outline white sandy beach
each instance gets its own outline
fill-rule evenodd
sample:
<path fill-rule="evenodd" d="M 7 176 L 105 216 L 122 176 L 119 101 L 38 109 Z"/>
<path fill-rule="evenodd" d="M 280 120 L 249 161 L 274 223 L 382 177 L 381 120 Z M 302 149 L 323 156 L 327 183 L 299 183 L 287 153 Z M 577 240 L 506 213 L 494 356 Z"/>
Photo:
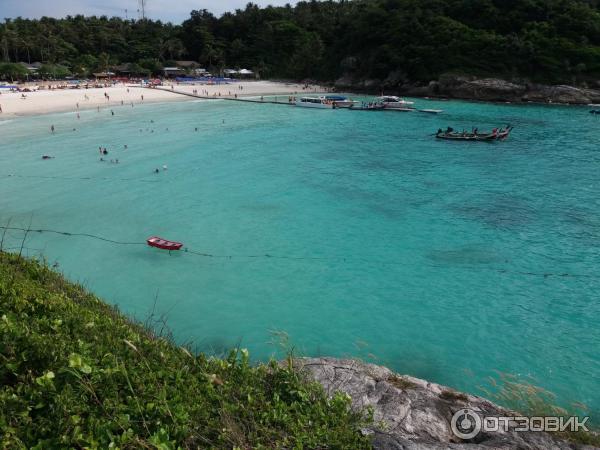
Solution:
<path fill-rule="evenodd" d="M 164 86 L 159 89 L 150 89 L 132 85 L 120 84 L 104 88 L 40 90 L 26 93 L 1 91 L 0 96 L 0 106 L 3 110 L 0 114 L 0 120 L 9 117 L 73 111 L 95 108 L 99 107 L 103 108 L 152 102 L 164 102 L 193 100 L 192 96 L 179 95 L 162 89 L 170 89 L 170 85 Z M 201 93 L 206 90 L 209 96 L 223 97 L 246 96 L 275 95 L 289 95 L 320 91 L 324 89 L 317 86 L 310 86 L 306 90 L 302 84 L 285 83 L 266 81 L 242 81 L 229 84 L 213 85 L 181 85 L 173 84 L 174 90 L 191 93 L 194 89 Z"/>

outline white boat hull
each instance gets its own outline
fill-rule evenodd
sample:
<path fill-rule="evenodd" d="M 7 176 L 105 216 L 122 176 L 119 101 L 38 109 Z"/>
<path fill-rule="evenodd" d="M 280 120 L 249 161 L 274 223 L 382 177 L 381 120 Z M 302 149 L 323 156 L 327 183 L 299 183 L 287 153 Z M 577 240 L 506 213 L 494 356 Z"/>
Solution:
<path fill-rule="evenodd" d="M 300 102 L 296 102 L 296 106 L 309 108 L 326 109 L 332 109 L 334 105 L 330 104 L 320 103 Z"/>
<path fill-rule="evenodd" d="M 385 104 L 384 109 L 387 110 L 403 112 L 411 112 L 416 111 L 416 109 L 405 106 L 388 106 L 388 104 Z"/>
<path fill-rule="evenodd" d="M 361 105 L 361 102 L 357 101 L 335 101 L 335 106 L 339 108 L 349 108 L 359 106 Z"/>

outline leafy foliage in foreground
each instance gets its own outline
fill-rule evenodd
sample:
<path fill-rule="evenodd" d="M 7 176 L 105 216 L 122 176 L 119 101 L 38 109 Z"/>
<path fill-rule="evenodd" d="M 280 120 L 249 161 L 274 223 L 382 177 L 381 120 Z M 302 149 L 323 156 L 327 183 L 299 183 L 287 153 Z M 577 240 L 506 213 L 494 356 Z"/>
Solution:
<path fill-rule="evenodd" d="M 290 367 L 282 368 L 273 363 L 254 367 L 249 364 L 246 350 L 234 351 L 225 359 L 208 358 L 203 355 L 194 356 L 188 351 L 152 334 L 148 329 L 130 322 L 115 310 L 38 262 L 0 252 L 0 448 L 155 448 L 164 449 L 187 448 L 344 448 L 353 449 L 370 448 L 369 441 L 358 432 L 364 418 L 349 411 L 349 399 L 341 394 L 329 400 L 319 385 L 306 381 Z"/>

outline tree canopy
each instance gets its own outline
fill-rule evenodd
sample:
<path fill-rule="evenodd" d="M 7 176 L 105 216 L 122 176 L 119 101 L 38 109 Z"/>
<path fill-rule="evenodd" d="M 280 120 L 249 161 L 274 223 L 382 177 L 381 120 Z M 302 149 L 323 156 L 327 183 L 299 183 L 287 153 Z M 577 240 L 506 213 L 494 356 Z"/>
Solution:
<path fill-rule="evenodd" d="M 342 0 L 301 2 L 294 6 L 260 8 L 250 2 L 245 8 L 217 17 L 205 10 L 193 10 L 188 19 L 177 25 L 160 21 L 78 16 L 56 19 L 45 17 L 38 20 L 7 19 L 0 26 L 0 58 L 3 62 L 34 61 L 67 67 L 72 73 L 81 75 L 121 63 L 133 63 L 144 71 L 157 72 L 168 61 L 183 59 L 196 61 L 214 71 L 227 67 L 247 67 L 259 72 L 264 77 L 331 79 L 347 74 L 360 78 L 385 78 L 392 73 L 411 81 L 428 81 L 448 72 L 552 82 L 578 82 L 600 79 L 600 2 L 595 0 Z"/>

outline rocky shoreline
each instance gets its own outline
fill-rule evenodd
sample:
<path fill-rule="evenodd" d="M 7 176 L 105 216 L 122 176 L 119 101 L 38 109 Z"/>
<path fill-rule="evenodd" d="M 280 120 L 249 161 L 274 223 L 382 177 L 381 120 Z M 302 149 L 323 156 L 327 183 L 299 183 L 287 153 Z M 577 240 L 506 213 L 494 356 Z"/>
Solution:
<path fill-rule="evenodd" d="M 377 450 L 505 450 L 513 449 L 534 450 L 592 450 L 598 447 L 565 442 L 552 434 L 540 432 L 481 432 L 471 439 L 465 440 L 459 438 L 452 432 L 451 423 L 453 415 L 458 411 L 469 409 L 488 417 L 513 416 L 518 415 L 483 398 L 459 392 L 447 387 L 409 376 L 399 375 L 384 367 L 353 360 L 330 358 L 300 358 L 295 360 L 295 366 L 323 386 L 328 395 L 340 390 L 352 398 L 352 407 L 358 410 L 373 408 L 374 426 L 362 432 L 372 435 L 373 448 Z"/>
<path fill-rule="evenodd" d="M 551 103 L 585 105 L 600 103 L 600 89 L 594 89 L 587 87 L 577 87 L 566 85 L 548 85 L 525 82 L 513 82 L 495 78 L 478 78 L 465 76 L 449 75 L 442 76 L 437 80 L 426 84 L 418 83 L 413 83 L 404 79 L 401 73 L 392 73 L 386 79 L 356 80 L 349 76 L 342 77 L 335 81 L 334 86 L 336 90 L 341 91 L 361 92 L 378 94 L 382 91 L 389 95 L 394 94 L 418 97 L 436 97 L 440 98 L 474 100 L 494 102 L 529 103 Z"/>

